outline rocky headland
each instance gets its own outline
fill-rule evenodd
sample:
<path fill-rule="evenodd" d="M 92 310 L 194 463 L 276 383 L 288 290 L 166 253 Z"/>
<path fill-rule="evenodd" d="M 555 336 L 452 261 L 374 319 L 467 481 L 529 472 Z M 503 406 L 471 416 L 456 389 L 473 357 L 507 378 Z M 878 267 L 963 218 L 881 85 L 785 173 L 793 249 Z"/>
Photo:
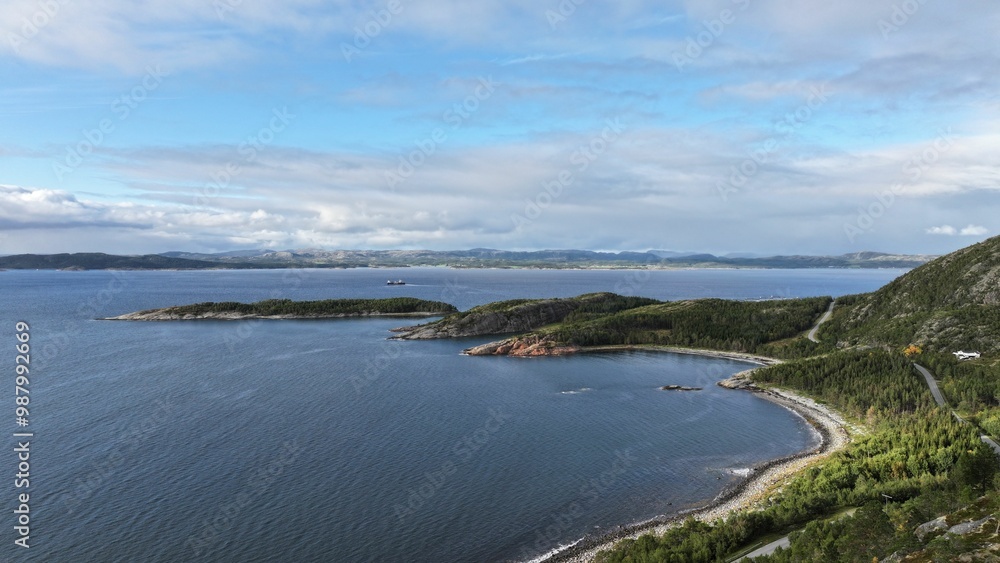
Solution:
<path fill-rule="evenodd" d="M 528 335 L 490 343 L 465 349 L 462 354 L 473 356 L 500 356 L 523 357 L 564 356 L 579 353 L 584 349 L 574 345 L 560 344 L 546 337 L 537 335 Z"/>

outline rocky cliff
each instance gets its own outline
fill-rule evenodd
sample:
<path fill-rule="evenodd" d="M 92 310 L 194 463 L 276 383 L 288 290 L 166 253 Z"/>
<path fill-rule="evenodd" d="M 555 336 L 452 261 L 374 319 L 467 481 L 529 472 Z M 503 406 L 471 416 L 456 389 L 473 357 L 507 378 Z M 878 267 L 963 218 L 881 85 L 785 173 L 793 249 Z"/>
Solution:
<path fill-rule="evenodd" d="M 563 356 L 573 354 L 581 351 L 580 346 L 560 344 L 548 338 L 536 335 L 527 335 L 481 345 L 464 350 L 465 354 L 475 356 L 497 355 L 501 356 L 524 357 L 555 356 Z"/>

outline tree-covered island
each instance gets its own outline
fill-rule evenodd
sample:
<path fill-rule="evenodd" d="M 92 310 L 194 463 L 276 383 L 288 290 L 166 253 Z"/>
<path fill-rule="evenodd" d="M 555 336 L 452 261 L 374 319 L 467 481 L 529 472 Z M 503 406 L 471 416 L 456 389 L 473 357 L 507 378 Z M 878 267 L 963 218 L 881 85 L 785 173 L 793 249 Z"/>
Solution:
<path fill-rule="evenodd" d="M 110 318 L 107 320 L 157 321 L 180 320 L 233 320 L 256 319 L 319 319 L 357 317 L 424 316 L 446 315 L 458 311 L 454 306 L 443 302 L 429 301 L 406 297 L 379 299 L 336 299 L 309 301 L 295 301 L 287 299 L 272 299 L 252 303 L 228 302 L 209 302 L 141 311 Z"/>

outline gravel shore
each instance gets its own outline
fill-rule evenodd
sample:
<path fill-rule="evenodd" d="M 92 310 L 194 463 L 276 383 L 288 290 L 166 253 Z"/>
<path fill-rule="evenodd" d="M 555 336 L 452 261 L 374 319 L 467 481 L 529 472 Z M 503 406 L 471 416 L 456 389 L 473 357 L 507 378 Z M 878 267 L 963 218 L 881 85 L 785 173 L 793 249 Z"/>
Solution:
<path fill-rule="evenodd" d="M 796 413 L 810 423 L 819 436 L 819 444 L 815 449 L 764 463 L 754 467 L 746 479 L 726 489 L 708 505 L 664 519 L 621 528 L 618 532 L 600 537 L 587 537 L 558 553 L 537 561 L 547 563 L 591 563 L 599 551 L 609 549 L 622 539 L 639 537 L 644 534 L 661 534 L 670 528 L 678 526 L 689 517 L 708 522 L 724 519 L 733 513 L 753 508 L 759 505 L 777 490 L 791 477 L 804 468 L 845 447 L 850 441 L 849 428 L 854 428 L 834 411 L 810 399 L 785 390 L 756 388 L 747 380 L 752 369 L 738 374 L 720 384 L 729 388 L 749 390 Z"/>

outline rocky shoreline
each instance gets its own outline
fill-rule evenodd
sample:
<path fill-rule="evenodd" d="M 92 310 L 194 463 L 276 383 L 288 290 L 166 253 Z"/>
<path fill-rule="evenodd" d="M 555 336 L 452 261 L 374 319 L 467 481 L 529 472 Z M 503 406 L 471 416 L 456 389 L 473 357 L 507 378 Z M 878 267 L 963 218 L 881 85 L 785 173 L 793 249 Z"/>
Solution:
<path fill-rule="evenodd" d="M 819 445 L 812 450 L 762 463 L 752 468 L 749 477 L 721 492 L 714 500 L 704 507 L 685 511 L 673 516 L 623 527 L 614 533 L 597 537 L 586 537 L 566 549 L 539 561 L 546 563 L 591 563 L 599 551 L 609 549 L 624 538 L 636 538 L 644 534 L 660 534 L 673 527 L 679 526 L 688 518 L 709 522 L 724 519 L 734 512 L 752 509 L 764 501 L 789 479 L 804 468 L 845 447 L 850 441 L 848 430 L 851 426 L 836 412 L 807 398 L 785 390 L 759 388 L 748 379 L 752 370 L 747 370 L 717 384 L 724 387 L 752 391 L 761 397 L 789 409 L 809 422 L 819 437 Z"/>
<path fill-rule="evenodd" d="M 463 350 L 463 354 L 473 356 L 502 356 L 521 357 L 562 356 L 580 353 L 605 353 L 635 351 L 658 352 L 694 355 L 735 360 L 758 364 L 763 366 L 780 364 L 783 360 L 746 353 L 659 345 L 623 345 L 583 346 L 560 344 L 543 335 L 525 335 L 479 345 Z M 738 375 L 753 371 L 749 370 Z"/>
<path fill-rule="evenodd" d="M 579 348 L 580 353 L 601 353 L 627 351 L 637 351 L 660 352 L 676 354 L 684 354 L 735 360 L 757 364 L 761 366 L 766 366 L 780 364 L 783 360 L 748 353 L 719 351 L 715 350 L 661 345 L 610 345 L 606 346 L 596 346 Z M 732 377 L 748 375 L 757 367 L 737 374 Z"/>

